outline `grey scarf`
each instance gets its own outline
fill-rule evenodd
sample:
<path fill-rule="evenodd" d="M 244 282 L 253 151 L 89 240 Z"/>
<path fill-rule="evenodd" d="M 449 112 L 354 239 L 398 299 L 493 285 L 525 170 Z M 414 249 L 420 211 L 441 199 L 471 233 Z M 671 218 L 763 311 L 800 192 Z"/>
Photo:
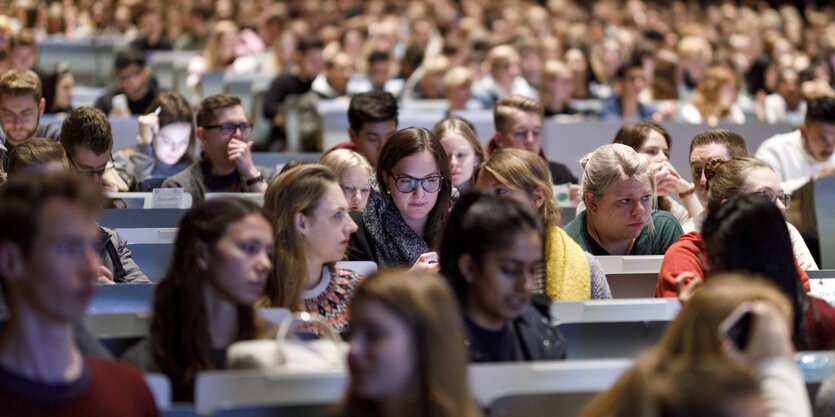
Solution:
<path fill-rule="evenodd" d="M 391 199 L 381 193 L 378 187 L 374 183 L 368 201 L 363 213 L 363 219 L 370 238 L 370 244 L 380 267 L 391 267 L 395 266 L 410 267 L 415 263 L 420 255 L 429 251 L 428 244 L 413 231 L 405 222 Z"/>

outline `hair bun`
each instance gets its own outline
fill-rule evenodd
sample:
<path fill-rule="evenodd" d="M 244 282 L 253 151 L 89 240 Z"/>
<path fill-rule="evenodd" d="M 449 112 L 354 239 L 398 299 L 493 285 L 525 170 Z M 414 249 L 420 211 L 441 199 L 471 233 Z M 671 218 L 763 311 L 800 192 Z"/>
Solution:
<path fill-rule="evenodd" d="M 582 168 L 585 169 L 587 164 L 591 158 L 593 154 L 593 152 L 591 153 L 589 153 L 582 157 L 579 162 Z"/>
<path fill-rule="evenodd" d="M 703 169 L 704 174 L 707 181 L 706 189 L 709 190 L 711 180 L 715 177 L 719 169 L 728 161 L 726 161 L 719 157 L 713 157 L 706 163 Z"/>

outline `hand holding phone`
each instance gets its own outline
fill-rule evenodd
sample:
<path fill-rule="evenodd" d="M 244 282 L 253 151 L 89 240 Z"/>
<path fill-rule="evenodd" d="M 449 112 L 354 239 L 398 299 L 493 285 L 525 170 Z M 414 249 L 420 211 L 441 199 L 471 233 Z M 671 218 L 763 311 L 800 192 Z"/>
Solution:
<path fill-rule="evenodd" d="M 719 326 L 720 337 L 724 336 L 731 340 L 738 351 L 744 351 L 748 343 L 753 316 L 751 311 L 752 305 L 746 302 L 739 305 Z"/>
<path fill-rule="evenodd" d="M 791 359 L 793 354 L 791 326 L 788 318 L 776 305 L 766 301 L 744 302 L 729 315 L 719 326 L 719 337 L 728 355 L 737 360 L 752 364 L 771 358 L 780 358 Z"/>

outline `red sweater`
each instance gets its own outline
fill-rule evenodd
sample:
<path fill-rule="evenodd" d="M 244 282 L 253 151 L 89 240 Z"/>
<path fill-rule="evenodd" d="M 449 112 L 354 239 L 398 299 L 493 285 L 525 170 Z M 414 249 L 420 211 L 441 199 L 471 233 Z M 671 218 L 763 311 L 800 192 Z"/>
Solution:
<path fill-rule="evenodd" d="M 659 274 L 655 297 L 677 297 L 675 277 L 684 272 L 690 272 L 705 280 L 705 267 L 707 263 L 707 249 L 700 232 L 694 231 L 681 235 L 677 241 L 671 245 L 665 253 Z M 805 291 L 809 292 L 809 278 L 805 271 L 794 260 Z"/>
<path fill-rule="evenodd" d="M 158 413 L 153 397 L 145 382 L 143 375 L 135 368 L 124 363 L 102 360 L 88 357 L 86 367 L 81 377 L 76 381 L 66 384 L 50 384 L 28 380 L 5 369 L 0 369 L 0 416 L 54 417 L 109 417 L 113 416 L 126 417 L 156 417 Z"/>
<path fill-rule="evenodd" d="M 807 343 L 806 350 L 830 350 L 835 349 L 835 308 L 824 300 L 810 295 L 810 302 L 805 312 L 806 318 L 806 335 Z"/>

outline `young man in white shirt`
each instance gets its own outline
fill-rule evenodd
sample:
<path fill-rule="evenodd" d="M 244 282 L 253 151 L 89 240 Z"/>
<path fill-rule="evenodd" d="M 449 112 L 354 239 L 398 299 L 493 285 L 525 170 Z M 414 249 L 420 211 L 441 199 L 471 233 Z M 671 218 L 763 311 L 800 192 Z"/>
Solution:
<path fill-rule="evenodd" d="M 797 130 L 784 134 L 780 134 L 768 139 L 760 146 L 754 156 L 770 164 L 780 177 L 785 193 L 791 193 L 800 188 L 808 182 L 821 177 L 835 175 L 835 109 L 835 97 L 822 97 L 809 101 L 805 120 Z"/>

